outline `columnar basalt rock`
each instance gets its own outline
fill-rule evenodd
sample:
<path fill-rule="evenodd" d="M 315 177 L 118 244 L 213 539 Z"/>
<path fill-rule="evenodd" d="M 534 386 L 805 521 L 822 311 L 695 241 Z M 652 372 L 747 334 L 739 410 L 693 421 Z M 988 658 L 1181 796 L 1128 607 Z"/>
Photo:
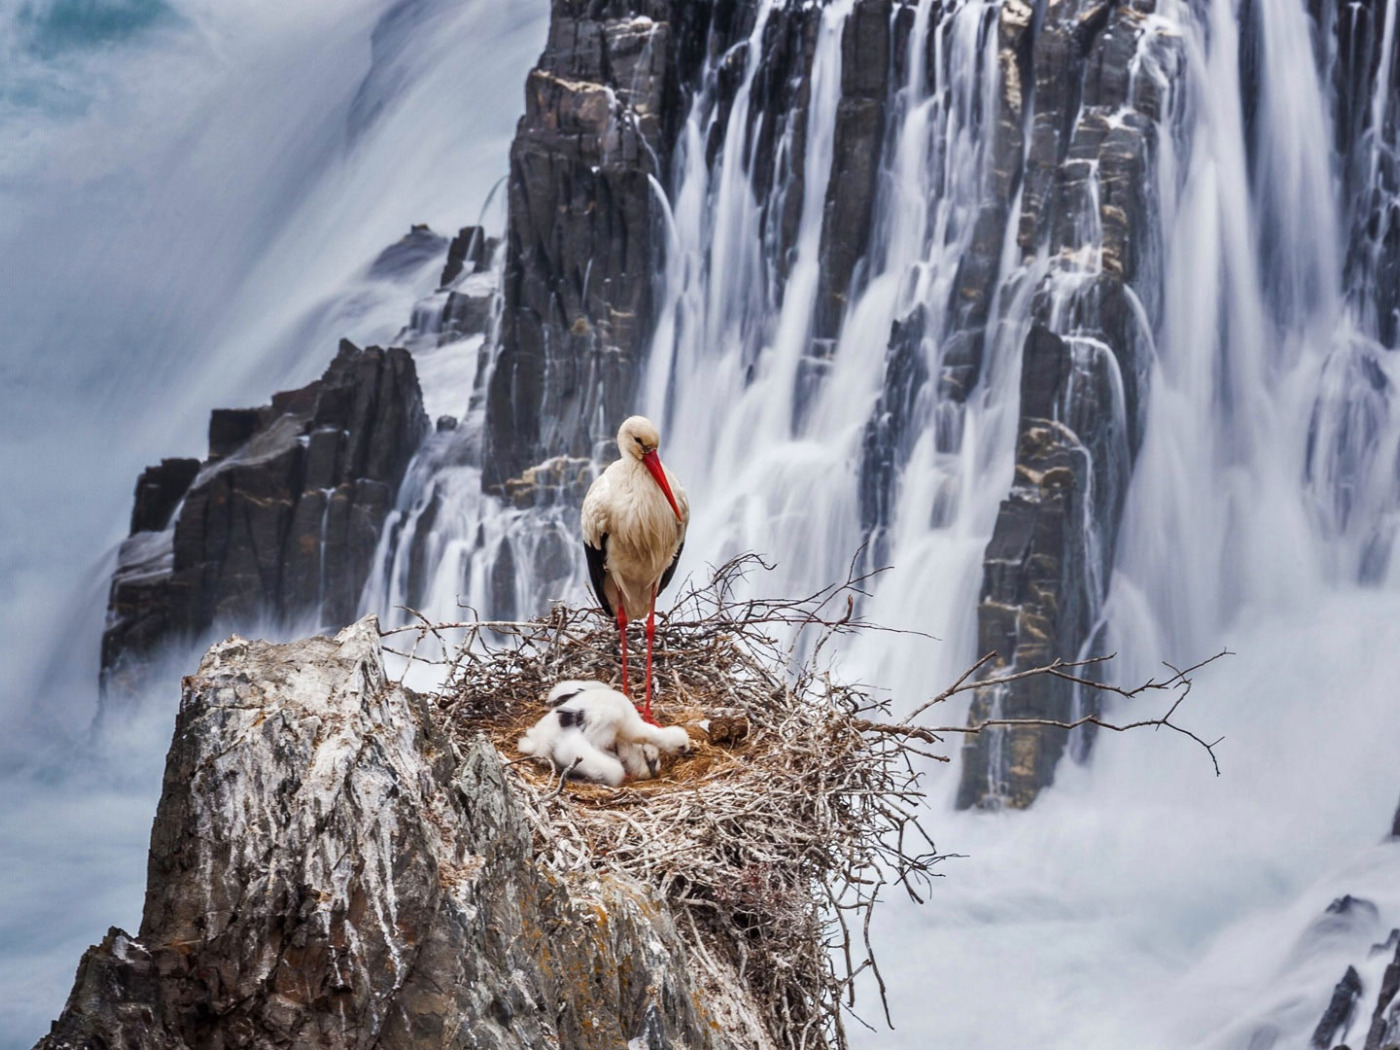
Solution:
<path fill-rule="evenodd" d="M 928 404 L 929 371 L 925 346 L 926 320 L 924 309 L 919 308 L 907 319 L 892 326 L 881 393 L 863 438 L 859 496 L 862 531 L 871 538 L 871 564 L 885 565 L 888 545 L 886 531 L 893 520 L 900 470 L 909 457 L 914 439 L 921 430 L 922 415 Z"/>
<path fill-rule="evenodd" d="M 941 364 L 940 396 L 959 402 L 965 400 L 975 386 L 980 372 L 994 294 L 1001 277 L 1003 246 L 1023 176 L 1026 116 L 1033 89 L 1031 57 L 1035 11 L 1029 0 L 1005 0 L 996 27 L 997 98 L 993 113 L 979 113 L 983 125 L 972 130 L 990 138 L 985 184 L 976 214 L 971 247 L 959 261 L 949 308 L 953 317 Z"/>
<path fill-rule="evenodd" d="M 124 544 L 112 586 L 102 659 L 104 686 L 122 687 L 141 674 L 142 658 L 167 640 L 194 640 L 217 628 L 291 622 L 310 615 L 332 625 L 353 620 L 381 531 L 410 459 L 428 428 L 412 358 L 402 349 L 360 348 L 346 341 L 321 379 L 299 390 L 274 395 L 270 405 L 254 410 L 218 410 L 211 416 L 208 460 L 166 461 L 144 473 L 138 483 L 131 538 Z"/>
<path fill-rule="evenodd" d="M 1341 160 L 1342 200 L 1347 207 L 1350 228 L 1344 278 L 1355 308 L 1381 344 L 1392 349 L 1400 345 L 1400 107 L 1393 101 L 1400 97 L 1400 31 L 1387 33 L 1385 0 L 1317 0 L 1315 14 L 1319 36 L 1329 48 L 1335 100 L 1336 153 Z M 1388 104 L 1376 105 L 1378 99 L 1389 100 Z"/>
<path fill-rule="evenodd" d="M 836 115 L 833 168 L 827 189 L 821 236 L 821 283 L 814 329 L 818 338 L 837 335 L 859 261 L 868 250 L 886 119 L 886 104 L 892 67 L 892 0 L 857 0 L 844 28 L 842 42 L 841 98 Z"/>
<path fill-rule="evenodd" d="M 1354 967 L 1349 966 L 1334 989 L 1332 997 L 1312 1036 L 1309 1045 L 1312 1050 L 1326 1050 L 1334 1045 L 1337 1036 L 1344 1033 L 1350 1028 L 1363 988 L 1359 975 Z"/>
<path fill-rule="evenodd" d="M 525 88 L 525 111 L 512 146 L 501 347 L 487 398 L 486 486 L 494 490 L 550 455 L 591 456 L 594 444 L 630 404 L 651 319 L 655 277 L 661 266 L 659 231 L 663 208 L 658 186 L 664 183 L 682 109 L 680 95 L 705 47 L 709 5 L 687 5 L 669 0 L 620 0 L 599 4 L 555 0 L 548 43 Z"/>
<path fill-rule="evenodd" d="M 1387 1047 L 1400 1045 L 1400 1004 L 1396 998 L 1400 991 L 1400 931 L 1392 930 L 1390 938 L 1385 945 L 1376 945 L 1373 951 L 1390 949 L 1393 954 L 1385 969 L 1372 1012 L 1364 1050 L 1383 1050 Z"/>
<path fill-rule="evenodd" d="M 1160 307 L 1159 224 L 1154 149 L 1164 104 L 1158 82 L 1135 67 L 1170 69 L 1179 61 L 1178 43 L 1148 32 L 1156 0 L 1052 0 L 1025 51 L 1025 62 L 1002 68 L 1030 74 L 1030 118 L 1015 241 L 1028 272 L 1042 255 L 1050 260 L 1048 273 L 1033 297 L 1031 330 L 1022 349 L 1021 406 L 1015 477 L 987 550 L 979 617 L 979 652 L 997 651 L 1000 667 L 1017 671 L 1083 653 L 1106 590 L 1132 462 L 1142 438 L 1153 325 Z M 1069 734 L 1054 727 L 1024 727 L 973 738 L 965 749 L 959 806 L 1028 806 L 1052 780 Z M 991 715 L 1067 721 L 1077 714 L 1074 689 L 1062 680 L 1032 678 L 978 696 L 969 715 L 975 722 Z"/>
<path fill-rule="evenodd" d="M 770 243 L 779 283 L 795 246 L 803 199 L 805 149 L 812 59 L 821 11 L 797 2 L 769 10 L 757 39 L 760 53 L 745 113 L 732 112 L 760 5 L 749 2 L 684 3 L 679 0 L 612 0 L 599 4 L 555 0 L 548 43 L 526 86 L 526 110 L 513 141 L 501 345 L 487 397 L 484 485 L 498 493 L 530 467 L 554 456 L 593 458 L 608 444 L 615 422 L 631 409 L 654 314 L 657 275 L 664 270 L 664 196 L 672 182 L 676 144 L 707 59 L 715 59 L 719 116 L 712 127 L 706 155 L 713 162 L 730 119 L 745 121 L 747 166 L 762 213 L 758 235 Z"/>
<path fill-rule="evenodd" d="M 1093 394 L 1076 392 L 1076 353 L 1066 341 L 1038 324 L 1028 336 L 1023 352 L 1022 399 L 1015 478 L 1001 509 L 984 560 L 984 577 L 978 611 L 978 652 L 996 652 L 995 667 L 1019 669 L 1046 665 L 1059 657 L 1072 658 L 1092 627 L 1096 580 L 1091 562 L 1099 553 L 1090 545 L 1094 519 L 1093 456 L 1086 444 L 1113 415 Z M 1026 807 L 1052 779 L 1069 737 L 1066 729 L 1040 726 L 993 729 L 967 739 L 957 807 Z M 970 725 L 989 718 L 1036 718 L 1067 722 L 1076 717 L 1074 683 L 1047 675 L 977 691 L 970 709 Z"/>
<path fill-rule="evenodd" d="M 234 637 L 213 647 L 185 684 L 152 835 L 144 915 L 137 937 L 116 929 L 83 957 L 72 996 L 39 1050 L 104 1047 L 120 1050 L 255 1046 L 289 1050 L 325 1046 L 413 1050 L 468 1046 L 506 1050 L 553 1046 L 605 1050 L 628 1045 L 689 1050 L 732 1045 L 701 1012 L 669 913 L 649 889 L 617 876 L 558 878 L 535 865 L 531 827 L 506 786 L 501 759 L 483 737 L 461 758 L 426 699 L 386 681 L 376 622 L 370 617 L 337 635 L 280 646 Z"/>
<path fill-rule="evenodd" d="M 751 188 L 761 208 L 759 235 L 765 238 L 776 272 L 770 276 L 773 284 L 781 284 L 786 278 L 793 259 L 802 220 L 808 174 L 806 167 L 812 86 L 811 77 L 821 15 L 819 7 L 788 4 L 770 9 L 762 29 L 747 111 L 729 116 L 745 121 Z M 722 121 L 715 130 L 728 125 Z"/>

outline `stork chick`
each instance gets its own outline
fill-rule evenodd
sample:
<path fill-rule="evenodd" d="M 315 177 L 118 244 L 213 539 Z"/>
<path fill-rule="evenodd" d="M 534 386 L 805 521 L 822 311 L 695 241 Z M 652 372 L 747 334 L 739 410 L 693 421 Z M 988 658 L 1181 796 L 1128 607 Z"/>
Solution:
<path fill-rule="evenodd" d="M 635 779 L 655 777 L 661 752 L 684 752 L 690 748 L 690 737 L 681 726 L 657 727 L 644 722 L 629 698 L 600 682 L 571 680 L 555 684 L 547 699 L 553 710 L 528 730 L 516 745 L 522 754 L 548 758 L 559 768 L 616 787 L 630 775 Z"/>
<path fill-rule="evenodd" d="M 657 455 L 659 432 L 647 418 L 634 415 L 623 422 L 616 437 L 620 455 L 591 485 L 583 503 L 581 521 L 591 581 L 597 598 L 607 614 L 616 618 L 620 634 L 623 693 L 628 694 L 626 623 L 646 615 L 647 650 L 644 719 L 653 723 L 651 708 L 655 597 L 672 579 L 684 542 L 689 519 L 689 505 L 684 489 L 663 467 Z"/>

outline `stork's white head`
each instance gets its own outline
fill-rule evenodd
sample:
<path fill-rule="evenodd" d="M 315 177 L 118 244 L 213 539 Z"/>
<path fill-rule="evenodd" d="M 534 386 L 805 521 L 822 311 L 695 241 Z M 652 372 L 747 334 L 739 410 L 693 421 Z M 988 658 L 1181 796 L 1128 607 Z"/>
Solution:
<path fill-rule="evenodd" d="M 648 453 L 655 453 L 659 446 L 659 433 L 655 425 L 644 416 L 637 415 L 628 418 L 622 423 L 617 434 L 617 441 L 620 454 L 642 461 Z"/>
<path fill-rule="evenodd" d="M 632 416 L 624 421 L 618 431 L 617 440 L 621 455 L 639 460 L 656 481 L 679 520 L 684 520 L 658 456 L 659 432 L 650 420 L 641 416 Z"/>

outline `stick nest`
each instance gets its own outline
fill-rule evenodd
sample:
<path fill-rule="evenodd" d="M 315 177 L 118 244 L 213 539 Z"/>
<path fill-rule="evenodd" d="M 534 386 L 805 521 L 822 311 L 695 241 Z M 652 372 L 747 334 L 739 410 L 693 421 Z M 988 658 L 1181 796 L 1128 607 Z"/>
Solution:
<path fill-rule="evenodd" d="M 524 622 L 416 626 L 420 643 L 434 636 L 450 654 L 448 679 L 436 701 L 462 744 L 484 731 L 510 762 L 510 777 L 533 825 L 538 860 L 559 875 L 618 872 L 654 886 L 668 904 L 710 1003 L 735 1000 L 723 993 L 737 977 L 754 1006 L 715 1019 L 741 1044 L 797 1048 L 845 1048 L 857 974 L 871 970 L 884 997 L 867 929 L 882 888 L 898 883 L 917 898 L 941 858 L 916 817 L 922 800 L 910 737 L 885 724 L 885 704 L 823 669 L 822 647 L 835 635 L 870 627 L 853 616 L 862 576 L 797 600 L 738 601 L 735 586 L 762 561 L 746 554 L 719 568 L 710 582 L 686 592 L 656 630 L 654 677 L 658 721 L 688 726 L 694 747 L 689 755 L 668 759 L 657 779 L 629 782 L 618 789 L 571 781 L 561 789 L 556 772 L 515 750 L 519 735 L 548 710 L 542 701 L 552 685 L 563 679 L 620 680 L 617 627 L 599 612 L 556 606 L 546 618 Z M 748 733 L 736 741 L 713 742 L 703 727 L 718 714 L 746 718 Z M 644 665 L 644 638 L 631 641 L 637 683 Z M 448 644 L 448 631 L 466 631 L 462 644 Z"/>

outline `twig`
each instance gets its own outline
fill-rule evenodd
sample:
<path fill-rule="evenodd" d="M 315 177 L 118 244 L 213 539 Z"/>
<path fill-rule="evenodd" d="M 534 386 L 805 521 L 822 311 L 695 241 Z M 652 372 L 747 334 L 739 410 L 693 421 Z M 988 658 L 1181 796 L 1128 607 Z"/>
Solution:
<path fill-rule="evenodd" d="M 570 774 L 582 763 L 584 757 L 578 756 L 567 768 L 561 769 L 557 787 L 548 795 L 542 797 L 540 802 L 546 802 L 550 801 L 556 797 L 562 792 L 565 782 Z"/>
<path fill-rule="evenodd" d="M 931 728 L 930 732 L 947 733 L 976 734 L 993 727 L 1050 727 L 1071 730 L 1086 725 L 1091 725 L 1116 732 L 1148 727 L 1167 728 L 1187 736 L 1205 749 L 1211 760 L 1217 777 L 1221 772 L 1214 748 L 1224 740 L 1223 736 L 1209 743 L 1192 731 L 1169 721 L 1166 717 L 1143 720 L 1121 725 L 1108 722 L 1097 716 L 1090 715 L 1068 722 L 1049 719 L 1027 718 L 1013 718 L 987 719 L 970 726 L 951 727 L 947 726 Z"/>
<path fill-rule="evenodd" d="M 989 653 L 963 674 L 953 686 L 916 709 L 906 721 L 936 703 L 958 692 L 976 688 L 988 688 L 1042 675 L 1058 678 L 1098 691 L 1133 699 L 1149 691 L 1180 690 L 1167 712 L 1159 717 L 1118 724 L 1090 714 L 1071 721 L 1035 718 L 1004 718 L 986 719 L 964 726 L 920 727 L 934 735 L 947 733 L 976 734 L 993 727 L 1046 727 L 1070 730 L 1089 725 L 1116 732 L 1142 728 L 1169 729 L 1193 740 L 1207 752 L 1217 777 L 1221 772 L 1215 748 L 1224 738 L 1208 742 L 1196 733 L 1171 720 L 1192 689 L 1190 674 L 1233 652 L 1225 648 L 1217 653 L 1184 669 L 1163 662 L 1174 674 L 1161 681 L 1151 679 L 1133 688 L 1100 682 L 1070 673 L 1068 669 L 1103 664 L 1115 658 L 1117 653 L 1076 661 L 1056 660 L 1047 665 L 970 683 L 966 680 L 997 654 Z"/>

